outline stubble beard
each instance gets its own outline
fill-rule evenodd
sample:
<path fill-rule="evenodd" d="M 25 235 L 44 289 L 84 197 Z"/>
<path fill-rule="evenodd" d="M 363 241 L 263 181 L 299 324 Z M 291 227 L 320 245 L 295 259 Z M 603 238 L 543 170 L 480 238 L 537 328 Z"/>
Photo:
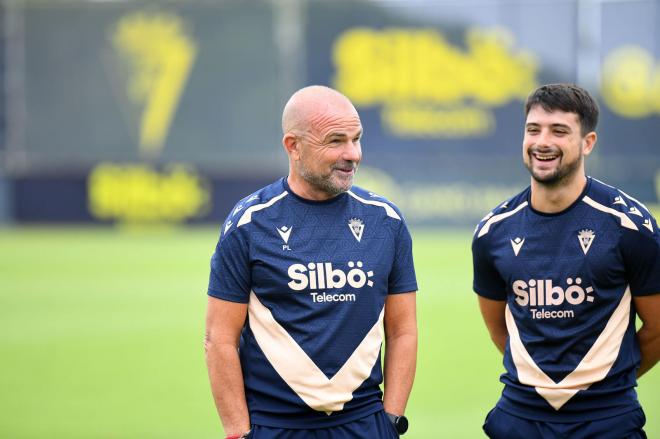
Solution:
<path fill-rule="evenodd" d="M 333 166 L 333 169 L 327 174 L 315 174 L 307 168 L 300 162 L 298 170 L 301 177 L 312 187 L 326 194 L 330 197 L 334 197 L 349 190 L 353 184 L 353 175 L 342 177 L 337 176 L 332 170 L 340 165 Z M 357 166 L 350 162 L 350 166 L 357 170 Z"/>

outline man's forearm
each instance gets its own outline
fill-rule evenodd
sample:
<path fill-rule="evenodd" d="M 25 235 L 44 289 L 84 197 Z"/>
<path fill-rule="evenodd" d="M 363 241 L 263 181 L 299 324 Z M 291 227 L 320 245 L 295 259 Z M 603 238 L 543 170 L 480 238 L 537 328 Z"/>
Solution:
<path fill-rule="evenodd" d="M 641 376 L 655 366 L 655 365 L 660 359 L 660 331 L 656 330 L 651 330 L 647 325 L 643 325 L 637 333 L 641 354 L 641 361 L 639 369 L 637 371 L 637 377 Z"/>
<path fill-rule="evenodd" d="M 504 354 L 508 333 L 505 316 L 506 301 L 494 300 L 479 296 L 478 297 L 480 310 L 490 336 L 492 341 L 500 352 Z"/>
<path fill-rule="evenodd" d="M 491 333 L 491 338 L 493 342 L 497 348 L 500 352 L 500 353 L 504 354 L 505 349 L 506 345 L 506 341 L 508 334 L 500 332 L 498 333 Z"/>
<path fill-rule="evenodd" d="M 207 342 L 207 349 L 206 358 L 211 387 L 217 409 L 226 435 L 242 434 L 250 429 L 250 421 L 246 402 L 243 377 L 238 352 L 234 346 L 228 345 L 215 345 Z"/>
<path fill-rule="evenodd" d="M 401 416 L 404 413 L 414 380 L 416 367 L 417 343 L 417 334 L 416 329 L 404 334 L 388 338 L 386 342 L 385 351 L 384 390 L 384 407 L 386 412 Z"/>

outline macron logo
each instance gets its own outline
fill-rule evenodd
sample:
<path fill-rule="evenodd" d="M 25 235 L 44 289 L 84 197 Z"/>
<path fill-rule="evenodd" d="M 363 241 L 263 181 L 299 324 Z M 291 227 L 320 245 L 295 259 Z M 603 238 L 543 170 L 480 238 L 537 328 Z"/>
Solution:
<path fill-rule="evenodd" d="M 652 223 L 650 219 L 645 219 L 643 226 L 647 228 L 649 231 L 653 232 L 653 227 Z"/>
<path fill-rule="evenodd" d="M 286 244 L 288 244 L 288 242 L 292 229 L 292 227 L 282 226 L 278 228 L 277 229 L 277 230 L 279 234 L 285 243 Z"/>
<path fill-rule="evenodd" d="M 232 216 L 234 216 L 243 209 L 244 206 L 239 204 L 239 205 L 236 206 L 232 213 Z"/>
<path fill-rule="evenodd" d="M 518 237 L 510 240 L 514 253 L 517 257 L 525 241 L 525 238 L 522 238 Z"/>
<path fill-rule="evenodd" d="M 625 201 L 621 196 L 616 196 L 618 197 L 615 197 L 613 204 L 620 204 L 622 205 L 627 206 L 626 202 Z"/>

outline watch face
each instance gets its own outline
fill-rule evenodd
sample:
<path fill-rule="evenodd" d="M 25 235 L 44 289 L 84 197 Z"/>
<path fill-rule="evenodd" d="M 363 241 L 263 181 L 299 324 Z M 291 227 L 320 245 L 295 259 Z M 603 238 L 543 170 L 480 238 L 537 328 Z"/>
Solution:
<path fill-rule="evenodd" d="M 399 434 L 404 434 L 408 429 L 408 421 L 406 417 L 404 416 L 398 416 L 396 420 L 395 425 L 396 429 Z"/>

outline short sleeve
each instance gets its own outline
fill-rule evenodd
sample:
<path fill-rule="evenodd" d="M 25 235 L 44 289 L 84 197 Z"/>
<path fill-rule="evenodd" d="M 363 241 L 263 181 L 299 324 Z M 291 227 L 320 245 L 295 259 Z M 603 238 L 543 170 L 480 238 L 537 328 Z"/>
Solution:
<path fill-rule="evenodd" d="M 388 279 L 388 293 L 393 294 L 410 292 L 418 289 L 414 267 L 412 248 L 412 239 L 406 224 L 402 219 L 396 238 L 395 247 L 395 254 L 391 272 Z"/>
<path fill-rule="evenodd" d="M 211 260 L 210 274 L 209 278 L 208 295 L 225 300 L 242 303 L 247 303 L 249 299 L 251 281 L 249 257 L 249 249 L 247 243 L 242 239 L 241 235 L 238 231 L 234 230 L 219 240 Z"/>
<path fill-rule="evenodd" d="M 638 231 L 629 230 L 625 230 L 622 242 L 622 251 L 628 282 L 633 296 L 640 296 L 656 294 L 660 293 L 660 233 L 656 222 L 652 217 L 645 219 L 644 224 L 640 224 Z"/>
<path fill-rule="evenodd" d="M 479 295 L 492 300 L 506 300 L 507 295 L 506 290 L 506 284 L 499 273 L 488 250 L 488 238 L 484 237 L 479 238 L 475 235 L 472 245 L 473 271 L 473 290 Z"/>

